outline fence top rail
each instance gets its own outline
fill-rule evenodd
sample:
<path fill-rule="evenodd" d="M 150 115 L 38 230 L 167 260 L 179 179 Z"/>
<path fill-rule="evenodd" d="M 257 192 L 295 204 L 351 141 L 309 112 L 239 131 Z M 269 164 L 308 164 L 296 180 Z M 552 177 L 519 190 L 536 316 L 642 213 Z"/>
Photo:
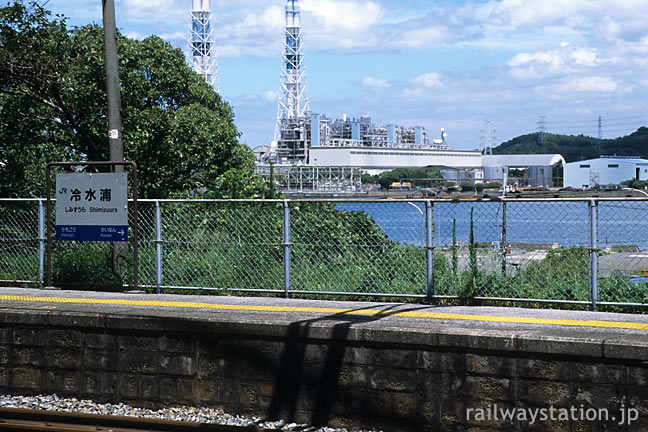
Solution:
<path fill-rule="evenodd" d="M 397 202 L 416 202 L 449 203 L 472 202 L 588 202 L 594 201 L 601 202 L 626 202 L 630 201 L 635 202 L 648 202 L 648 197 L 579 197 L 575 198 L 565 197 L 560 198 L 550 197 L 540 197 L 536 198 L 530 197 L 519 198 L 501 197 L 496 197 L 482 198 L 478 197 L 470 198 L 358 198 L 320 198 L 312 199 L 308 198 L 290 199 L 138 199 L 138 203 L 153 203 L 157 202 L 164 203 L 279 203 L 288 202 L 305 203 L 320 202 L 324 203 L 347 202 L 376 202 L 380 203 Z M 0 202 L 30 202 L 47 201 L 47 198 L 0 198 Z M 50 201 L 57 201 L 53 197 Z M 134 201 L 131 198 L 127 201 Z"/>
<path fill-rule="evenodd" d="M 138 202 L 143 203 L 147 202 L 152 203 L 158 202 L 163 203 L 273 203 L 294 202 L 300 203 L 319 202 L 379 202 L 383 203 L 392 202 L 435 202 L 448 203 L 471 202 L 584 202 L 597 201 L 601 202 L 612 201 L 617 201 L 648 202 L 648 197 L 579 197 L 575 198 L 565 197 L 560 198 L 550 197 L 540 197 L 536 198 L 530 197 L 519 198 L 499 197 L 483 198 L 475 197 L 473 198 L 363 198 L 321 198 L 311 199 L 307 198 L 291 199 L 138 199 Z M 31 202 L 46 201 L 46 198 L 0 198 L 0 202 L 10 202 L 14 201 Z M 50 201 L 57 201 L 53 197 Z"/>
<path fill-rule="evenodd" d="M 4 202 L 21 201 L 25 202 L 42 201 L 46 201 L 46 198 L 0 198 L 0 202 Z"/>

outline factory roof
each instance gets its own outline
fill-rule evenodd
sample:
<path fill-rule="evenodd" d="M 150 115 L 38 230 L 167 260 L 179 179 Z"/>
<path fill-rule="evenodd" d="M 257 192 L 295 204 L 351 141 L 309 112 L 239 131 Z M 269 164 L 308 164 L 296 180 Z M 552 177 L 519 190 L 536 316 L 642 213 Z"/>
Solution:
<path fill-rule="evenodd" d="M 559 163 L 565 163 L 565 160 L 562 155 L 558 154 L 517 154 L 513 155 L 482 155 L 482 166 L 504 166 L 517 167 L 540 166 L 550 166 Z"/>
<path fill-rule="evenodd" d="M 314 147 L 310 147 L 309 151 L 332 150 L 350 150 L 357 151 L 359 150 L 371 152 L 391 152 L 395 153 L 400 152 L 421 152 L 419 151 L 429 152 L 430 154 L 441 153 L 445 155 L 447 153 L 464 153 L 472 155 L 480 153 L 480 150 L 463 150 L 447 148 L 419 147 L 406 147 L 402 146 L 394 147 L 379 147 L 357 146 L 318 146 Z"/>
<path fill-rule="evenodd" d="M 607 157 L 603 157 L 592 159 L 584 160 L 572 162 L 573 163 L 578 163 L 591 162 L 603 160 L 609 162 L 623 163 L 642 164 L 648 164 L 648 159 L 644 159 L 636 157 L 625 157 L 621 156 L 615 157 L 605 156 Z"/>

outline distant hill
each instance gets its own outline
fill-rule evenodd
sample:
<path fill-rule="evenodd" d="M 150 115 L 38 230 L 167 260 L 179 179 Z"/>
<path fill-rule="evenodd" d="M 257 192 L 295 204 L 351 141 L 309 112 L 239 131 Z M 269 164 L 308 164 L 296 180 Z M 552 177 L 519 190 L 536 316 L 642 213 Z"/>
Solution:
<path fill-rule="evenodd" d="M 571 162 L 598 157 L 597 145 L 598 139 L 582 135 L 574 136 L 545 133 L 545 151 L 543 152 L 539 140 L 539 133 L 531 133 L 514 138 L 493 148 L 493 154 L 539 154 L 544 153 L 551 154 L 557 153 L 562 155 L 567 162 Z M 613 139 L 604 139 L 600 141 L 601 156 L 637 156 L 648 159 L 648 127 L 641 127 L 630 135 Z"/>

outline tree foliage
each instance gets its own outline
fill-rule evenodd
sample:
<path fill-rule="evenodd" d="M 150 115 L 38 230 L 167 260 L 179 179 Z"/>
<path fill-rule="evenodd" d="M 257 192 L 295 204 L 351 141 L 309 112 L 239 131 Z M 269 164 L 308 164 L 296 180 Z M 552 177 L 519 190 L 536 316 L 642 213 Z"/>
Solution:
<path fill-rule="evenodd" d="M 602 155 L 607 156 L 636 156 L 648 159 L 648 127 L 641 127 L 630 135 L 613 139 L 603 139 L 599 142 L 598 138 L 581 135 L 563 135 L 546 133 L 544 147 L 549 154 L 555 153 L 560 154 L 565 158 L 566 162 L 572 162 L 580 160 L 596 158 Z M 540 154 L 543 150 L 537 133 L 531 133 L 514 138 L 501 144 L 493 149 L 493 154 Z M 601 151 L 600 155 L 598 151 L 599 147 Z"/>
<path fill-rule="evenodd" d="M 621 186 L 622 185 L 626 187 L 637 189 L 644 189 L 648 188 L 648 180 L 638 180 L 635 178 L 621 182 Z"/>
<path fill-rule="evenodd" d="M 264 182 L 260 176 L 248 170 L 230 169 L 215 179 L 205 194 L 207 198 L 216 199 L 274 199 L 281 198 L 281 194 L 270 183 Z"/>
<path fill-rule="evenodd" d="M 103 30 L 97 24 L 68 29 L 64 17 L 52 16 L 37 4 L 18 1 L 0 9 L 0 196 L 35 196 L 44 194 L 44 167 L 47 162 L 63 160 L 90 161 L 108 160 L 108 151 Z M 232 110 L 204 80 L 187 66 L 182 52 L 154 35 L 138 42 L 119 35 L 118 40 L 125 159 L 137 161 L 140 181 L 140 197 L 167 197 L 208 186 L 214 179 L 232 169 L 251 170 L 253 157 L 248 147 L 239 143 Z"/>
<path fill-rule="evenodd" d="M 443 183 L 442 181 L 438 181 L 442 178 L 440 171 L 438 169 L 430 168 L 396 168 L 396 169 L 384 172 L 381 173 L 375 176 L 370 176 L 364 175 L 362 181 L 364 183 L 374 182 L 380 184 L 383 189 L 388 189 L 392 182 L 410 181 L 414 181 L 417 187 L 432 187 Z"/>

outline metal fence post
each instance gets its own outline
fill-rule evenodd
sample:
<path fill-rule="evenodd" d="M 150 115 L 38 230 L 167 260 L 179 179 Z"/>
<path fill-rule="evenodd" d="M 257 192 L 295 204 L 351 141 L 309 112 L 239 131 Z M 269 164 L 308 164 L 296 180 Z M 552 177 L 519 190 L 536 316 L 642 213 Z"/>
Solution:
<path fill-rule="evenodd" d="M 427 272 L 426 277 L 426 292 L 428 300 L 431 301 L 434 295 L 434 270 L 433 257 L 434 248 L 433 241 L 433 230 L 434 226 L 433 221 L 433 203 L 429 200 L 425 200 L 426 216 L 426 268 Z"/>
<path fill-rule="evenodd" d="M 590 245 L 589 249 L 590 261 L 590 272 L 591 298 L 592 310 L 597 311 L 597 303 L 599 294 L 598 279 L 598 255 L 600 250 L 598 247 L 598 202 L 593 199 L 589 201 L 590 229 Z"/>
<path fill-rule="evenodd" d="M 156 290 L 158 294 L 161 292 L 162 278 L 162 271 L 163 273 L 162 264 L 162 243 L 161 220 L 161 212 L 159 200 L 155 200 L 155 226 L 156 238 L 155 242 L 156 246 Z"/>
<path fill-rule="evenodd" d="M 507 204 L 505 200 L 502 204 L 502 222 L 501 245 L 500 247 L 502 256 L 501 259 L 501 267 L 502 275 L 506 275 L 507 269 L 507 260 L 506 256 L 507 252 L 507 244 L 506 246 L 507 238 Z"/>
<path fill-rule="evenodd" d="M 38 241 L 39 271 L 39 282 L 42 284 L 44 281 L 45 255 L 45 211 L 43 201 L 44 200 L 40 199 L 38 201 L 39 206 L 38 233 Z"/>
<path fill-rule="evenodd" d="M 283 237 L 284 257 L 284 285 L 285 297 L 288 298 L 291 284 L 291 244 L 290 237 L 291 233 L 290 222 L 290 212 L 289 203 L 288 199 L 283 201 L 284 219 L 284 233 Z"/>

